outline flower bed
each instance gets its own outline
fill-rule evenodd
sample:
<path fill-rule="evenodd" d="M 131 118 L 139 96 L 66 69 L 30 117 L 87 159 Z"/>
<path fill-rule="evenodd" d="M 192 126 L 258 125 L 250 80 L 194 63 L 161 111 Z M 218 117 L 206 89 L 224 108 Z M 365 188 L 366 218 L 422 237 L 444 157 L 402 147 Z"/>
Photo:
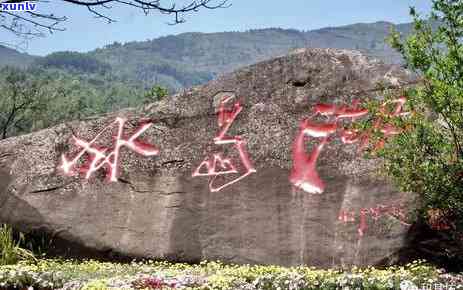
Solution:
<path fill-rule="evenodd" d="M 409 289 L 453 289 L 463 289 L 463 275 L 448 274 L 421 261 L 415 262 L 402 267 L 396 266 L 385 269 L 378 269 L 371 267 L 361 269 L 355 267 L 348 270 L 323 270 L 310 267 L 294 267 L 234 265 L 225 265 L 218 262 L 204 262 L 198 265 L 172 264 L 165 262 L 133 262 L 129 264 L 110 263 L 93 261 L 49 260 L 41 260 L 33 264 L 22 262 L 16 265 L 0 266 L 0 289 L 54 289 L 82 289 L 86 290 L 109 289 L 203 289 L 207 290 L 236 289 L 250 290 L 255 289 L 277 290 L 286 289 L 401 289 L 408 285 Z"/>

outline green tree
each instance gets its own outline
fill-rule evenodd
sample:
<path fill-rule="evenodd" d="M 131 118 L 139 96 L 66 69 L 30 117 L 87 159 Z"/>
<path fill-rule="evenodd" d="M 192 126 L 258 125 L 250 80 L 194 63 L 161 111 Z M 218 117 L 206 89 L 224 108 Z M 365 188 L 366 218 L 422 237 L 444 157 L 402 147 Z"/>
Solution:
<path fill-rule="evenodd" d="M 79 120 L 86 117 L 113 111 L 128 107 L 135 107 L 148 102 L 155 102 L 168 94 L 167 90 L 157 85 L 146 91 L 136 84 L 106 75 L 94 74 L 83 75 L 70 73 L 60 69 L 44 68 L 40 67 L 26 70 L 7 68 L 0 69 L 0 139 L 30 132 L 53 126 L 60 123 L 73 120 Z"/>
<path fill-rule="evenodd" d="M 463 47 L 460 40 L 463 36 L 463 0 L 433 0 L 431 19 L 423 19 L 412 7 L 410 12 L 414 20 L 414 30 L 408 38 L 404 39 L 394 30 L 390 37 L 390 42 L 404 57 L 407 67 L 420 75 L 423 81 L 420 85 L 405 92 L 407 99 L 407 109 L 413 114 L 397 122 L 405 131 L 388 143 L 384 149 L 378 152 L 385 162 L 386 171 L 403 190 L 418 193 L 421 213 L 432 225 L 449 230 L 456 236 L 462 233 L 463 226 Z"/>
<path fill-rule="evenodd" d="M 102 107 L 104 95 L 99 88 L 93 88 L 86 83 L 81 84 L 70 76 L 59 72 L 49 72 L 44 70 L 26 71 L 9 68 L 4 68 L 0 70 L 0 139 L 30 132 L 52 126 L 64 121 L 75 119 L 104 111 Z"/>
<path fill-rule="evenodd" d="M 19 132 L 27 131 L 26 127 L 30 125 L 29 123 L 31 120 L 30 115 L 35 114 L 45 109 L 44 105 L 46 96 L 41 86 L 38 82 L 29 80 L 24 73 L 19 70 L 7 68 L 2 71 L 6 73 L 6 77 L 2 81 L 2 87 L 0 101 L 0 139 L 4 139 Z"/>

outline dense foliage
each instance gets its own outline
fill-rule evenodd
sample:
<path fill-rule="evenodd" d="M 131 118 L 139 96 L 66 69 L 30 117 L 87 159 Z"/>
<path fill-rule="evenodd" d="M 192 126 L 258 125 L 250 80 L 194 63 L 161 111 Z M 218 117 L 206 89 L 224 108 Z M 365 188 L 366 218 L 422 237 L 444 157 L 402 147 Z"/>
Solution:
<path fill-rule="evenodd" d="M 406 40 L 402 40 L 398 32 L 391 34 L 391 43 L 403 56 L 409 68 L 419 74 L 423 81 L 420 85 L 403 93 L 408 97 L 405 110 L 411 113 L 408 117 L 396 120 L 396 125 L 404 130 L 398 137 L 393 139 L 384 149 L 378 152 L 385 162 L 385 170 L 403 190 L 418 193 L 421 212 L 434 229 L 447 230 L 454 235 L 455 240 L 460 241 L 463 230 L 463 46 L 460 40 L 463 36 L 463 1 L 445 0 L 434 0 L 431 21 L 422 19 L 412 8 L 411 13 L 414 19 L 414 31 Z M 439 23 L 438 27 L 434 27 L 429 23 Z"/>
<path fill-rule="evenodd" d="M 156 101 L 167 94 L 167 90 L 157 87 L 147 90 L 135 84 L 119 80 L 110 75 L 90 74 L 74 74 L 58 69 L 33 68 L 26 70 L 6 67 L 0 70 L 0 139 L 41 129 L 66 121 L 81 119 L 93 115 L 117 110 L 123 108 L 137 106 L 150 101 Z"/>
<path fill-rule="evenodd" d="M 40 66 L 57 68 L 86 73 L 106 73 L 110 71 L 111 67 L 107 63 L 102 62 L 95 58 L 82 53 L 72 52 L 56 52 L 51 54 L 37 60 L 36 63 Z"/>

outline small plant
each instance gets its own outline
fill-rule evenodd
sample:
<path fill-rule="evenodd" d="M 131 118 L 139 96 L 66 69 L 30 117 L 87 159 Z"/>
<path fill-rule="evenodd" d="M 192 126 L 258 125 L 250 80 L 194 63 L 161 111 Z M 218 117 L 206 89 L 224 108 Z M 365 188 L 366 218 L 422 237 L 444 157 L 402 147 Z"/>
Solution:
<path fill-rule="evenodd" d="M 165 88 L 158 85 L 154 86 L 146 92 L 145 91 L 144 100 L 145 103 L 149 103 L 156 102 L 162 99 L 168 95 L 168 90 Z"/>
<path fill-rule="evenodd" d="M 13 237 L 13 232 L 11 227 L 7 225 L 2 225 L 0 228 L 0 265 L 5 265 L 14 264 L 21 260 L 36 260 L 32 252 L 28 250 L 24 249 L 19 246 L 24 239 L 24 235 L 20 233 L 19 241 L 16 242 Z"/>

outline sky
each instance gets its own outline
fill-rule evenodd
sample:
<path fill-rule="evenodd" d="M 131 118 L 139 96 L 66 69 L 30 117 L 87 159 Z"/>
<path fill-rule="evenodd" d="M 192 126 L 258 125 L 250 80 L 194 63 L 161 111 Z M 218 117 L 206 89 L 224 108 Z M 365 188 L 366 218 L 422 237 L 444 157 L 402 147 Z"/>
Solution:
<path fill-rule="evenodd" d="M 186 23 L 175 25 L 168 25 L 173 20 L 172 16 L 153 13 L 146 16 L 139 9 L 122 5 L 114 6 L 109 10 L 103 8 L 100 12 L 104 12 L 118 22 L 108 24 L 104 19 L 97 19 L 84 7 L 80 7 L 57 0 L 51 0 L 47 3 L 38 3 L 38 12 L 50 12 L 58 16 L 65 16 L 69 19 L 61 25 L 66 31 L 49 34 L 42 38 L 36 38 L 21 46 L 23 52 L 35 55 L 44 55 L 58 51 L 73 51 L 86 52 L 115 42 L 144 41 L 168 35 L 189 32 L 206 32 L 239 31 L 271 27 L 290 28 L 302 30 L 309 30 L 332 26 L 338 26 L 356 23 L 366 23 L 380 21 L 399 23 L 412 22 L 409 13 L 409 7 L 414 5 L 419 13 L 429 14 L 431 5 L 430 0 L 288 0 L 228 0 L 232 7 L 224 9 L 210 10 L 205 9 L 185 16 Z M 12 43 L 19 42 L 10 33 L 0 29 L 0 41 Z M 173 3 L 170 1 L 161 1 L 161 3 Z M 177 4 L 187 3 L 179 0 Z"/>

